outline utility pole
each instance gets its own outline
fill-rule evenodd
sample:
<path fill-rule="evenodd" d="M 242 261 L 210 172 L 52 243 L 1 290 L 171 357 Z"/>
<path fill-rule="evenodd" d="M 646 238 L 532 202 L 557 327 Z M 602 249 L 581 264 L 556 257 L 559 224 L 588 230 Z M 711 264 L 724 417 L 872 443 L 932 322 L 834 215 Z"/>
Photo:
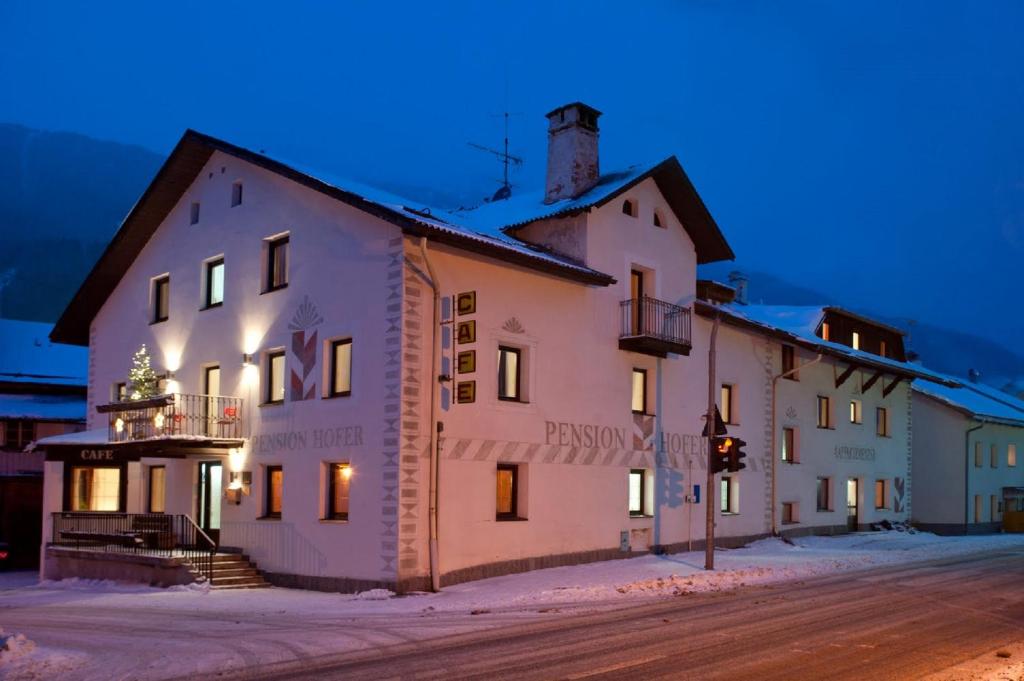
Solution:
<path fill-rule="evenodd" d="M 705 570 L 714 570 L 714 520 L 716 496 L 715 483 L 715 458 L 716 421 L 715 417 L 716 341 L 719 324 L 719 312 L 715 310 L 710 338 L 709 357 L 708 392 L 708 404 L 706 421 L 707 443 L 707 490 L 705 495 L 706 505 L 706 525 Z"/>

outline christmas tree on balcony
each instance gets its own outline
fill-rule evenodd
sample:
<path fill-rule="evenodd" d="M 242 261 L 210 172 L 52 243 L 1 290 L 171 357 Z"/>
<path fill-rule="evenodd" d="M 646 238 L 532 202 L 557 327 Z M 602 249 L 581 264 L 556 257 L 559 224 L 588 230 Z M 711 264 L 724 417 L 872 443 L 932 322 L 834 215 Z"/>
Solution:
<path fill-rule="evenodd" d="M 131 400 L 141 400 L 156 396 L 158 392 L 158 376 L 151 366 L 151 360 L 145 343 L 135 353 L 132 360 L 133 365 L 129 372 L 129 395 Z"/>

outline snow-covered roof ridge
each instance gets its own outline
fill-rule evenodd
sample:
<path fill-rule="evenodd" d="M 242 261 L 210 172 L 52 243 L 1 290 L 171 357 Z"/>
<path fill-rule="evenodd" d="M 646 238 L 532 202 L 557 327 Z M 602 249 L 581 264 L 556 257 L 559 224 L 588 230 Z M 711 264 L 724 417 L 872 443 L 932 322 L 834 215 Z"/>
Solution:
<path fill-rule="evenodd" d="M 5 319 L 0 319 L 0 382 L 32 383 L 50 385 L 87 386 L 88 352 L 83 348 L 50 342 L 49 335 L 53 326 L 47 323 Z"/>
<path fill-rule="evenodd" d="M 955 385 L 943 385 L 914 381 L 913 389 L 919 393 L 967 414 L 977 420 L 1024 427 L 1024 401 L 1013 396 L 985 385 L 947 376 Z"/>

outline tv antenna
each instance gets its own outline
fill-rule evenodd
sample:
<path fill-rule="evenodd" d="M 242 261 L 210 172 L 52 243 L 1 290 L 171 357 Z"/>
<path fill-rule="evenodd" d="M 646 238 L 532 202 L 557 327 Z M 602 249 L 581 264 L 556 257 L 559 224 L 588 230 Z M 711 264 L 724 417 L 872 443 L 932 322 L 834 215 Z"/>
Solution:
<path fill-rule="evenodd" d="M 504 146 L 502 151 L 471 142 L 467 146 L 495 155 L 503 164 L 503 177 L 500 188 L 494 194 L 490 201 L 502 200 L 511 197 L 511 184 L 509 180 L 509 172 L 510 166 L 522 166 L 523 158 L 509 154 L 509 119 L 511 114 L 507 111 L 502 114 L 504 121 Z"/>

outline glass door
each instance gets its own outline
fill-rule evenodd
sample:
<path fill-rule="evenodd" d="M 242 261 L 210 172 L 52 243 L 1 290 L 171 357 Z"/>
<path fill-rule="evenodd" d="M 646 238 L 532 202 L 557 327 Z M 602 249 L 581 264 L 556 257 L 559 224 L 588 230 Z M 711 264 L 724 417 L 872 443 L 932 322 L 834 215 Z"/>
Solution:
<path fill-rule="evenodd" d="M 631 270 L 631 298 L 633 299 L 632 308 L 632 335 L 636 336 L 641 335 L 643 330 L 644 296 L 643 273 L 638 270 Z"/>
<path fill-rule="evenodd" d="M 205 461 L 199 463 L 198 503 L 197 524 L 214 542 L 219 543 L 221 500 L 223 487 L 222 482 L 222 463 L 218 461 Z"/>
<path fill-rule="evenodd" d="M 217 397 L 220 393 L 220 366 L 210 366 L 203 369 L 203 392 L 205 396 L 203 405 L 204 427 L 204 434 L 216 437 L 216 423 L 219 418 Z"/>
<path fill-rule="evenodd" d="M 857 478 L 849 478 L 847 484 L 847 501 L 848 529 L 851 531 L 857 531 L 859 523 L 858 510 L 859 484 Z"/>

